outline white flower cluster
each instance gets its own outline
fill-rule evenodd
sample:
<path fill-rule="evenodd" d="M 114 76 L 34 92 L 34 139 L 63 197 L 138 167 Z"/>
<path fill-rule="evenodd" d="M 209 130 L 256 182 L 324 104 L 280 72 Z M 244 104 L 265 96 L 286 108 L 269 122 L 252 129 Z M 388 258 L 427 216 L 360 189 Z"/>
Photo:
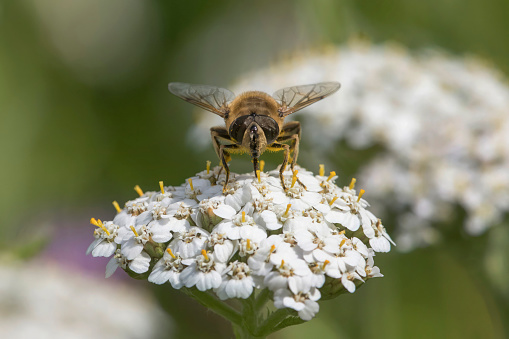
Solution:
<path fill-rule="evenodd" d="M 138 274 L 147 274 L 149 281 L 158 284 L 169 283 L 175 289 L 196 287 L 200 291 L 212 290 L 222 300 L 233 298 L 247 298 L 257 289 L 268 289 L 272 292 L 275 308 L 294 308 L 303 320 L 310 320 L 318 311 L 318 300 L 322 297 L 333 297 L 343 290 L 354 292 L 357 285 L 372 277 L 382 277 L 380 270 L 374 264 L 374 252 L 389 252 L 392 241 L 380 221 L 367 209 L 368 204 L 362 197 L 363 189 L 358 194 L 354 188 L 355 179 L 349 187 L 339 188 L 334 183 L 336 173 L 324 177 L 323 166 L 318 176 L 301 168 L 294 172 L 286 171 L 287 191 L 282 189 L 278 170 L 256 176 L 231 174 L 226 194 L 222 194 L 224 174 L 219 175 L 220 167 L 198 173 L 179 187 L 166 187 L 160 182 L 161 191 L 143 193 L 137 186 L 140 197 L 126 203 L 123 210 L 115 203 L 118 213 L 112 221 L 91 220 L 98 227 L 94 233 L 96 239 L 86 251 L 94 256 L 112 257 L 106 268 L 107 278 L 119 267 Z"/>
<path fill-rule="evenodd" d="M 358 42 L 277 64 L 270 68 L 244 76 L 232 90 L 264 89 L 270 93 L 282 87 L 333 80 L 341 81 L 342 87 L 338 93 L 293 115 L 297 119 L 303 119 L 303 141 L 314 149 L 315 153 L 332 149 L 339 140 L 344 140 L 353 148 L 366 148 L 373 145 L 383 145 L 384 151 L 364 166 L 360 178 L 370 189 L 370 196 L 384 212 L 391 210 L 398 211 L 397 239 L 400 249 L 410 249 L 432 243 L 438 239 L 440 233 L 434 228 L 438 223 L 450 221 L 452 207 L 459 206 L 466 212 L 465 227 L 468 233 L 475 235 L 498 223 L 509 210 L 509 89 L 503 76 L 492 68 L 473 58 L 457 58 L 435 50 L 413 55 L 400 46 L 390 45 L 379 46 Z M 205 112 L 192 134 L 196 138 L 213 124 L 214 115 Z"/>

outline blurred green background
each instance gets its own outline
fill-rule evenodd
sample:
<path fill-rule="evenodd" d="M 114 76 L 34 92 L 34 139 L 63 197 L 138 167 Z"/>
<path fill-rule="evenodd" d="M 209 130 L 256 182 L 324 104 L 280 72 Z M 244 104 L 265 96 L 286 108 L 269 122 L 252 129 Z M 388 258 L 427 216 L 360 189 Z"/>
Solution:
<path fill-rule="evenodd" d="M 3 250 L 25 257 L 35 254 L 63 234 L 64 228 L 83 236 L 82 229 L 88 229 L 86 243 L 92 241 L 92 227 L 86 224 L 91 216 L 107 220 L 113 217 L 112 200 L 123 202 L 135 196 L 132 187 L 137 184 L 148 190 L 156 190 L 160 179 L 167 185 L 175 185 L 204 168 L 206 160 L 217 160 L 211 146 L 205 151 L 195 151 L 185 135 L 193 122 L 193 108 L 167 92 L 167 83 L 173 81 L 208 84 L 227 87 L 241 74 L 266 66 L 279 58 L 326 45 L 343 43 L 353 36 L 364 36 L 375 42 L 396 41 L 412 49 L 438 47 L 456 54 L 474 54 L 485 58 L 507 74 L 509 70 L 509 46 L 507 42 L 509 2 L 501 0 L 475 1 L 471 0 L 366 2 L 322 0 L 316 1 L 241 1 L 37 0 L 0 1 L 0 131 L 2 193 L 0 203 L 1 246 Z M 509 237 L 505 226 L 475 239 L 453 231 L 441 245 L 404 254 L 394 252 L 376 257 L 385 278 L 372 281 L 353 295 L 322 303 L 322 309 L 314 321 L 274 334 L 274 338 L 306 338 L 311 336 L 353 338 L 508 338 L 509 282 L 503 276 L 497 286 L 486 278 L 487 250 L 497 239 L 504 248 Z M 189 310 L 169 309 L 177 321 L 173 336 L 177 338 L 192 334 L 210 337 L 228 337 L 230 331 L 223 322 L 215 329 L 192 326 L 198 314 L 210 327 L 218 320 L 211 314 L 191 305 Z M 165 292 L 171 288 L 150 286 L 161 300 L 168 300 L 182 307 L 187 305 L 183 297 Z M 82 245 L 65 247 L 66 255 L 85 256 Z"/>

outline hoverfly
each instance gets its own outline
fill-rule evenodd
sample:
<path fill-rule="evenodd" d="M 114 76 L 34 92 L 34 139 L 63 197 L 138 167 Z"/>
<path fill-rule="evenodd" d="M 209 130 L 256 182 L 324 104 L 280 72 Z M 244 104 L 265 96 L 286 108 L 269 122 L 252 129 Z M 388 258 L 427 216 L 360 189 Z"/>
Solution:
<path fill-rule="evenodd" d="M 171 93 L 189 102 L 224 118 L 225 126 L 211 127 L 211 135 L 214 148 L 227 174 L 223 188 L 224 193 L 228 183 L 230 171 L 228 165 L 231 158 L 230 154 L 247 152 L 251 155 L 255 173 L 259 170 L 259 158 L 265 150 L 276 151 L 284 151 L 284 158 L 279 171 L 280 178 L 283 189 L 287 190 L 283 178 L 283 174 L 292 152 L 291 168 L 293 172 L 298 156 L 301 131 L 300 123 L 296 121 L 284 123 L 285 117 L 321 100 L 337 91 L 341 87 L 339 82 L 325 82 L 307 85 L 289 87 L 278 90 L 271 96 L 261 91 L 248 91 L 237 96 L 228 89 L 205 85 L 197 85 L 175 82 L 169 84 L 168 88 Z"/>

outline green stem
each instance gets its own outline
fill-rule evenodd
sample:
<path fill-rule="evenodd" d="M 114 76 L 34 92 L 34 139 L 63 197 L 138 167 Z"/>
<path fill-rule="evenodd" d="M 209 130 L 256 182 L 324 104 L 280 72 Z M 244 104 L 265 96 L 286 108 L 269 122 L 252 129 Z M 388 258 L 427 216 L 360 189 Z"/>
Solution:
<path fill-rule="evenodd" d="M 259 328 L 255 333 L 256 335 L 265 336 L 275 331 L 286 326 L 280 327 L 280 325 L 291 313 L 293 311 L 286 308 L 284 309 L 280 309 L 272 313 Z"/>
<path fill-rule="evenodd" d="M 254 310 L 256 314 L 258 314 L 261 308 L 267 303 L 270 292 L 268 288 L 266 288 L 262 290 L 256 298 L 254 302 Z"/>
<path fill-rule="evenodd" d="M 202 292 L 194 288 L 193 289 L 184 288 L 180 289 L 186 294 L 190 296 L 196 300 L 201 304 L 216 313 L 229 321 L 234 325 L 238 326 L 242 326 L 242 316 L 234 309 L 206 292 Z"/>

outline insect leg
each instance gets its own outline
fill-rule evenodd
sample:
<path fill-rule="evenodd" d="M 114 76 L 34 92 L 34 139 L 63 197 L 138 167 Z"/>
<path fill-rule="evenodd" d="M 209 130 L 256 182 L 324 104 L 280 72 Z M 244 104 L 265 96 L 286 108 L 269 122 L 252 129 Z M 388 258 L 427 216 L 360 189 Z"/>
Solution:
<path fill-rule="evenodd" d="M 279 174 L 282 186 L 285 192 L 287 189 L 284 182 L 284 180 L 283 173 L 285 169 L 288 162 L 290 150 L 290 146 L 289 145 L 275 142 L 266 148 L 270 150 L 275 151 L 279 151 L 283 150 L 284 152 L 284 158 L 280 168 Z"/>
<path fill-rule="evenodd" d="M 297 161 L 299 151 L 299 147 L 301 131 L 301 127 L 300 122 L 294 121 L 287 123 L 284 125 L 280 134 L 276 141 L 279 142 L 291 141 L 290 148 L 290 153 L 293 153 L 293 159 L 292 157 L 291 168 L 293 172 L 294 168 Z"/>
<path fill-rule="evenodd" d="M 294 153 L 291 163 L 291 169 L 293 173 L 294 167 L 297 161 L 299 152 L 300 137 L 301 131 L 301 127 L 300 122 L 293 121 L 283 125 L 282 132 L 276 141 L 283 142 L 290 141 L 290 154 Z M 297 177 L 297 181 L 305 190 L 306 187 Z"/>
<path fill-rule="evenodd" d="M 227 163 L 231 159 L 228 152 L 223 149 L 233 149 L 239 147 L 236 145 L 224 145 L 220 142 L 226 142 L 233 143 L 225 127 L 218 127 L 211 127 L 211 136 L 214 149 L 220 161 L 220 163 L 226 172 L 226 179 L 223 188 L 223 192 L 224 192 L 228 183 L 229 175 L 230 172 Z M 220 170 L 216 179 L 217 180 L 222 170 Z"/>
<path fill-rule="evenodd" d="M 229 153 L 228 150 L 237 150 L 241 148 L 237 145 L 233 144 L 231 145 L 220 145 L 219 147 L 220 159 L 222 163 L 222 165 L 225 170 L 226 175 L 225 182 L 223 186 L 223 195 L 226 191 L 226 189 L 229 179 L 230 172 L 229 167 L 227 163 L 231 158 Z"/>

